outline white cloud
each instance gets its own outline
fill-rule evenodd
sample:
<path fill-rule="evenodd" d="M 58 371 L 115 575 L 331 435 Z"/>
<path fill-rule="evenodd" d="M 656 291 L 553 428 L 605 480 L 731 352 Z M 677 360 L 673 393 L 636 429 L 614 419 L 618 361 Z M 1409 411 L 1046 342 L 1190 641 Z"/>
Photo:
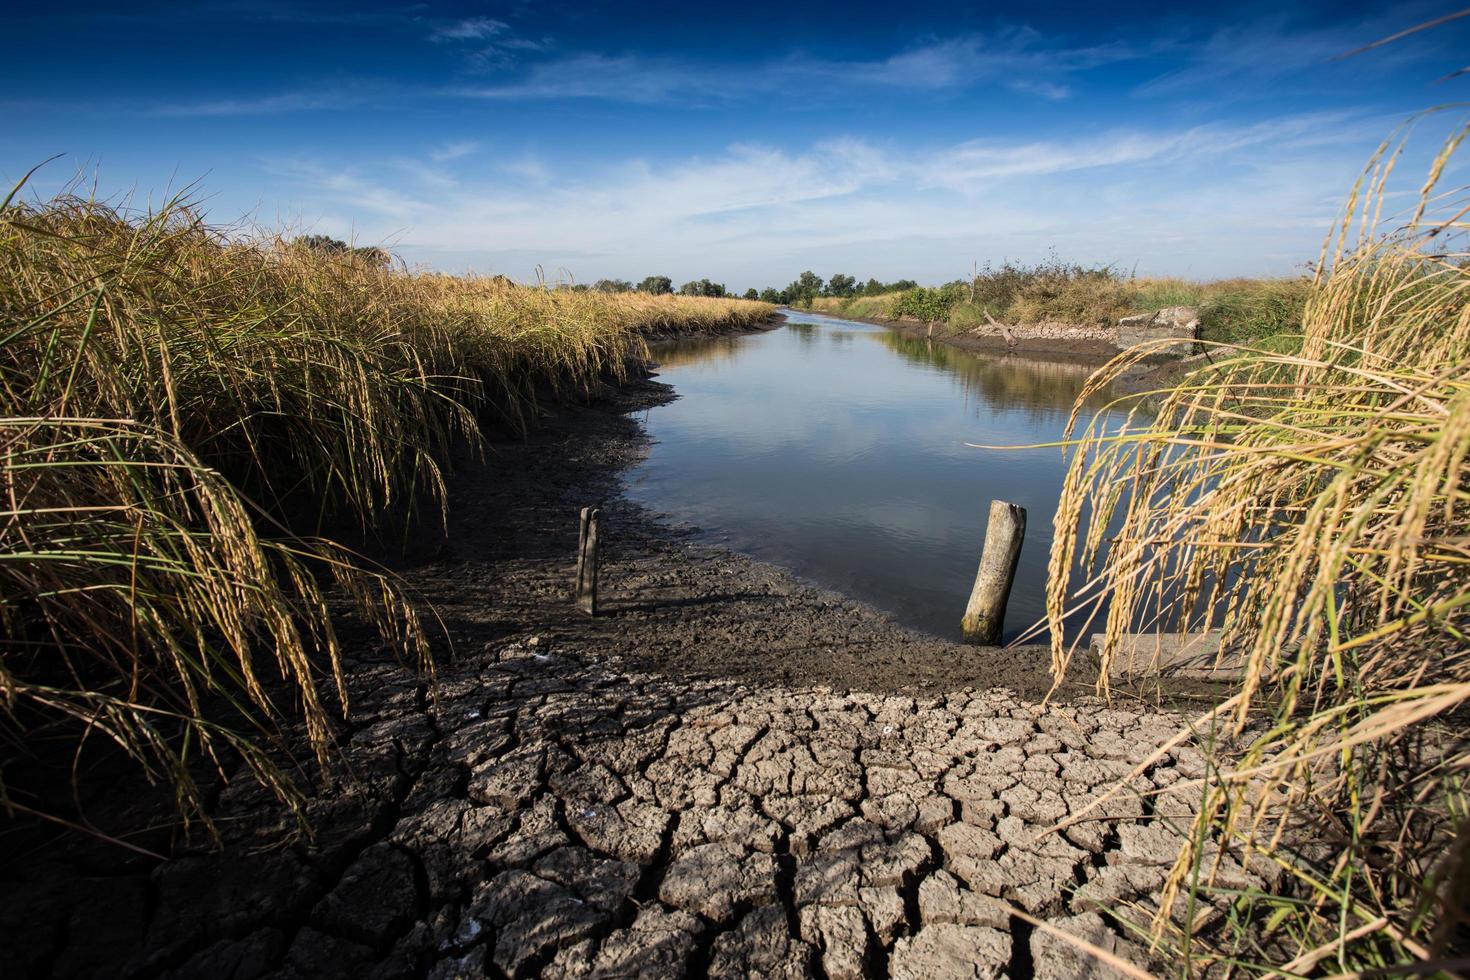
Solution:
<path fill-rule="evenodd" d="M 1070 87 L 1066 85 L 1048 81 L 1034 81 L 1018 80 L 1007 83 L 1007 87 L 1017 92 L 1033 94 L 1052 101 L 1058 101 L 1070 97 L 1071 93 Z"/>
<path fill-rule="evenodd" d="M 855 86 L 927 91 L 966 90 L 987 85 L 1003 85 L 1011 90 L 1051 100 L 1065 98 L 1071 93 L 1065 79 L 1079 72 L 1138 57 L 1142 50 L 1119 43 L 1076 48 L 1050 45 L 1034 30 L 1013 29 L 986 36 L 969 36 L 917 46 L 885 58 L 867 61 L 837 60 L 794 54 L 765 64 L 733 68 L 667 58 L 652 58 L 628 54 L 576 53 L 532 64 L 518 77 L 491 84 L 453 89 L 451 95 L 498 100 L 591 99 L 645 103 L 734 100 L 797 88 L 813 98 Z"/>
<path fill-rule="evenodd" d="M 478 150 L 480 145 L 477 141 L 469 140 L 462 140 L 443 144 L 429 154 L 431 160 L 436 163 L 443 163 L 463 158 L 473 154 Z"/>
<path fill-rule="evenodd" d="M 151 107 L 146 114 L 169 117 L 220 117 L 273 114 L 345 109 L 361 105 L 371 97 L 368 92 L 348 89 L 326 89 L 320 90 L 282 93 L 256 97 L 165 103 Z"/>
<path fill-rule="evenodd" d="M 1220 125 L 1152 131 L 1118 131 L 1054 141 L 971 140 L 943 147 L 892 147 L 861 139 L 829 141 L 794 150 L 756 144 L 734 145 L 720 153 L 661 163 L 635 159 L 565 170 L 533 157 L 488 158 L 457 170 L 455 187 L 441 186 L 428 163 L 420 173 L 398 161 L 342 170 L 298 164 L 275 171 L 289 177 L 293 199 L 316 201 L 329 225 L 355 227 L 363 240 L 393 236 L 405 257 L 459 270 L 469 265 L 526 279 L 535 265 L 572 271 L 579 280 L 665 273 L 678 279 L 711 276 L 741 287 L 783 282 L 802 268 L 936 281 L 961 275 L 971 259 L 1040 258 L 1051 245 L 1078 262 L 1113 262 L 1148 273 L 1203 275 L 1281 273 L 1314 254 L 1338 204 L 1374 140 L 1358 122 L 1322 113 L 1235 127 Z"/>
<path fill-rule="evenodd" d="M 509 24 L 489 17 L 474 17 L 461 20 L 453 24 L 438 28 L 429 35 L 429 40 L 437 42 L 461 42 L 482 40 L 500 35 L 509 29 Z"/>

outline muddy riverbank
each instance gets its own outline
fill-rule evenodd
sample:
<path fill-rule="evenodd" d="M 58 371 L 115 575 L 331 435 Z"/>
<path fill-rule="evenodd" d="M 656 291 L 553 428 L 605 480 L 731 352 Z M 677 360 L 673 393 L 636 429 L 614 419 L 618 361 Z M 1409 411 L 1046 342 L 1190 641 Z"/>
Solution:
<path fill-rule="evenodd" d="M 527 440 L 493 446 L 489 467 L 462 475 L 454 484 L 449 543 L 433 559 L 402 570 L 409 581 L 434 603 L 459 645 L 472 645 L 528 631 L 552 638 L 563 648 L 595 658 L 616 657 L 640 669 L 664 671 L 679 677 L 723 677 L 754 683 L 821 684 L 844 690 L 930 692 L 972 686 L 1004 685 L 1035 699 L 1049 688 L 1049 654 L 1042 647 L 982 651 L 906 630 L 872 608 L 700 539 L 694 528 L 672 527 L 621 495 L 621 473 L 647 450 L 637 413 L 677 395 L 654 378 L 607 391 L 594 405 L 558 405 Z M 566 599 L 576 545 L 578 509 L 589 504 L 603 508 L 602 615 L 589 620 Z"/>
<path fill-rule="evenodd" d="M 1108 707 L 1072 685 L 1049 708 L 1036 705 L 1049 686 L 1044 649 L 977 650 L 903 630 L 876 611 L 670 527 L 621 496 L 620 473 L 647 448 L 637 413 L 677 394 L 648 378 L 584 404 L 547 404 L 530 438 L 494 442 L 485 462 L 453 480 L 448 537 L 424 536 L 398 571 L 437 610 L 436 683 L 359 645 L 346 663 L 353 710 L 337 734 L 343 761 L 327 781 L 299 768 L 312 835 L 293 834 L 288 816 L 231 763 L 228 780 L 205 779 L 224 851 L 174 822 L 165 798 L 125 782 L 90 791 L 88 818 L 157 858 L 77 834 L 11 828 L 0 841 L 0 975 L 233 977 L 951 975 L 1076 975 L 1077 960 L 1010 912 L 1012 904 L 1143 962 L 1147 956 L 1098 918 L 1097 908 L 1156 888 L 1178 839 L 1157 819 L 1136 835 L 1090 821 L 1060 837 L 1034 839 L 1174 731 L 1178 719 L 1130 700 Z M 579 507 L 604 508 L 603 614 L 589 620 L 569 602 Z M 1183 747 L 1152 765 L 1135 788 L 1161 790 L 1199 770 L 1198 755 Z M 1164 813 L 1130 795 L 1116 816 Z"/>

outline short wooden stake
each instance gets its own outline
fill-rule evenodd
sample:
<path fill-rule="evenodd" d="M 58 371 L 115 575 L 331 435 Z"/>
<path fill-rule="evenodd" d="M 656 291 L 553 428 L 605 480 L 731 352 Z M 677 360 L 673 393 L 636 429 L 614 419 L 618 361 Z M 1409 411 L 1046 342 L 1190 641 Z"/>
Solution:
<path fill-rule="evenodd" d="M 1001 638 L 1005 611 L 1016 570 L 1025 532 L 1026 512 L 1022 507 L 995 499 L 990 505 L 986 534 L 978 571 L 962 621 L 962 632 L 966 642 L 982 645 L 999 645 Z"/>
<path fill-rule="evenodd" d="M 599 543 L 599 525 L 600 509 L 583 507 L 580 514 L 578 557 L 576 579 L 576 600 L 580 607 L 590 615 L 595 616 L 597 611 L 598 551 Z"/>

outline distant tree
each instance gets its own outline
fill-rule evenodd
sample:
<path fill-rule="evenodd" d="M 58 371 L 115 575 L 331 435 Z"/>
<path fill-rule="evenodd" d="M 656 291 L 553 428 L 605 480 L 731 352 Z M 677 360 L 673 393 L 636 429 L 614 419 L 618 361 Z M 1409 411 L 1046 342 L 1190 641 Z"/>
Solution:
<path fill-rule="evenodd" d="M 633 291 L 634 287 L 630 281 L 614 279 L 600 279 L 593 284 L 592 289 L 604 293 L 616 293 L 629 292 Z"/>
<path fill-rule="evenodd" d="M 823 279 L 810 271 L 803 271 L 800 276 L 787 287 L 783 294 L 783 301 L 788 304 L 797 304 L 810 307 L 813 299 L 822 293 Z"/>
<path fill-rule="evenodd" d="M 325 254 L 344 257 L 350 257 L 377 266 L 387 266 L 393 257 L 385 250 L 375 247 L 354 247 L 343 241 L 326 235 L 304 235 L 292 240 L 294 246 Z"/>
<path fill-rule="evenodd" d="M 772 287 L 767 287 L 760 292 L 759 299 L 764 302 L 778 304 L 785 302 L 780 292 Z"/>
<path fill-rule="evenodd" d="M 648 276 L 637 287 L 638 291 L 655 295 L 671 294 L 673 290 L 672 280 L 666 276 Z"/>
<path fill-rule="evenodd" d="M 856 281 L 854 277 L 837 273 L 829 279 L 825 289 L 825 295 L 836 297 L 849 297 L 855 294 Z"/>
<path fill-rule="evenodd" d="M 759 299 L 759 292 L 753 287 L 747 289 L 743 295 L 743 299 L 755 301 Z"/>
<path fill-rule="evenodd" d="M 727 293 L 724 284 L 714 283 L 706 278 L 686 283 L 680 288 L 680 294 L 688 296 L 717 297 L 725 297 Z"/>
<path fill-rule="evenodd" d="M 293 243 L 297 246 L 317 251 L 329 253 L 347 253 L 351 247 L 344 241 L 325 235 L 314 234 L 296 237 Z"/>

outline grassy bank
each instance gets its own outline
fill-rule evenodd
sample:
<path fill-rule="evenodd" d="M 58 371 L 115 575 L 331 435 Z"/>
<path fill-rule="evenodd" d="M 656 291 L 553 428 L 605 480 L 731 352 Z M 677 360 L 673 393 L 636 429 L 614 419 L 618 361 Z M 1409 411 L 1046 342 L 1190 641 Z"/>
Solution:
<path fill-rule="evenodd" d="M 1091 614 L 1106 637 L 1103 668 L 1128 630 L 1223 630 L 1222 646 L 1244 658 L 1236 696 L 1195 723 L 1191 736 L 1207 746 L 1208 764 L 1185 788 L 1199 816 L 1177 812 L 1172 824 L 1185 844 L 1158 908 L 1187 908 L 1184 918 L 1121 905 L 1114 914 L 1175 951 L 1182 975 L 1277 971 L 1269 975 L 1448 975 L 1470 942 L 1470 796 L 1466 782 L 1465 705 L 1470 696 L 1470 288 L 1462 220 L 1465 190 L 1439 184 L 1466 129 L 1436 159 L 1417 203 L 1387 235 L 1354 224 L 1383 210 L 1394 151 L 1374 160 L 1373 183 L 1353 197 L 1308 291 L 1293 354 L 1211 343 L 1212 356 L 1117 431 L 1086 430 L 1077 444 L 1056 520 L 1048 600 L 1057 678 L 1065 676 L 1075 653 L 1059 641 L 1065 616 Z M 1098 391 L 1143 355 L 1123 354 L 1088 383 Z M 1241 865 L 1261 870 L 1270 888 L 1231 873 Z M 1085 583 L 1071 578 L 1080 558 L 1089 570 Z"/>
<path fill-rule="evenodd" d="M 1010 325 L 1044 323 L 1113 326 L 1119 318 L 1173 306 L 1187 306 L 1199 309 L 1201 339 L 1226 342 L 1255 342 L 1271 336 L 1300 333 L 1301 316 L 1311 282 L 1307 278 L 1235 279 L 1201 283 L 1178 279 L 1141 279 L 1121 276 L 1107 268 L 1090 268 L 1051 261 L 1033 266 L 1008 265 L 978 272 L 973 278 L 935 287 L 924 287 L 872 296 L 814 298 L 812 309 L 838 315 L 884 320 L 907 318 L 940 323 L 947 334 L 956 335 L 987 326 L 993 321 Z"/>
<path fill-rule="evenodd" d="M 393 269 L 376 250 L 330 252 L 269 236 L 241 236 L 211 227 L 183 202 L 149 213 L 130 213 L 77 197 L 22 204 L 13 195 L 0 206 L 0 476 L 6 496 L 0 563 L 0 802 L 14 812 L 48 808 L 8 778 L 37 747 L 82 746 L 87 735 L 117 744 L 154 778 L 174 783 L 185 814 L 202 812 L 189 767 L 227 747 L 252 761 L 261 780 L 289 800 L 293 791 L 263 750 L 284 719 L 302 719 L 319 760 L 328 758 L 327 685 L 341 698 L 339 647 L 323 590 L 334 580 L 391 645 L 410 658 L 425 659 L 423 629 L 390 580 L 318 533 L 346 521 L 369 532 L 444 508 L 444 471 L 452 446 L 477 443 L 484 418 L 520 426 L 536 398 L 585 392 L 604 379 L 618 380 L 645 352 L 645 336 L 749 327 L 772 314 L 768 305 L 738 301 L 526 288 L 500 278 L 461 278 Z"/>

